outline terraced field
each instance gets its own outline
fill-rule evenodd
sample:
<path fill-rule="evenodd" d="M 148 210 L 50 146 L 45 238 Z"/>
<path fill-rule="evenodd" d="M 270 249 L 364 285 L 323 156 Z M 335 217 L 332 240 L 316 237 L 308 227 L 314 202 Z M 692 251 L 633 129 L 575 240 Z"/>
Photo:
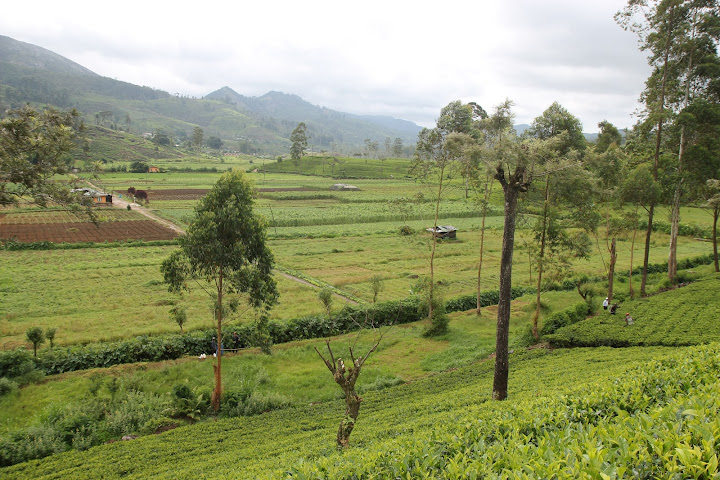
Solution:
<path fill-rule="evenodd" d="M 20 242 L 49 242 L 60 243 L 95 242 L 100 243 L 133 240 L 171 240 L 178 236 L 176 232 L 144 217 L 136 212 L 120 210 L 102 206 L 103 210 L 98 212 L 101 221 L 96 225 L 88 221 L 79 221 L 78 217 L 67 212 L 59 211 L 50 211 L 19 213 L 11 213 L 0 216 L 0 239 L 10 239 Z"/>

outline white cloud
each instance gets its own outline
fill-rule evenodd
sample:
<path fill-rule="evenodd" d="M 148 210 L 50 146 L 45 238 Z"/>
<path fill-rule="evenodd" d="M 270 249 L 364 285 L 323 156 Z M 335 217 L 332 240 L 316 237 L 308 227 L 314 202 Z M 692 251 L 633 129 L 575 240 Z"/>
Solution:
<path fill-rule="evenodd" d="M 52 50 L 100 74 L 133 83 L 199 97 L 226 85 L 245 95 L 260 95 L 272 89 L 297 94 L 311 103 L 350 113 L 391 115 L 431 126 L 442 107 L 452 100 L 477 101 L 488 110 L 508 97 L 516 103 L 517 122 L 529 123 L 555 100 L 581 119 L 586 131 L 593 131 L 604 118 L 621 127 L 630 126 L 637 99 L 649 70 L 635 38 L 614 23 L 613 14 L 625 5 L 623 0 L 584 2 L 570 0 L 483 2 L 377 1 L 355 2 L 266 0 L 262 2 L 142 2 L 131 0 L 113 7 L 90 1 L 60 2 L 47 0 L 32 2 L 13 2 L 5 6 L 0 21 L 0 33 Z"/>

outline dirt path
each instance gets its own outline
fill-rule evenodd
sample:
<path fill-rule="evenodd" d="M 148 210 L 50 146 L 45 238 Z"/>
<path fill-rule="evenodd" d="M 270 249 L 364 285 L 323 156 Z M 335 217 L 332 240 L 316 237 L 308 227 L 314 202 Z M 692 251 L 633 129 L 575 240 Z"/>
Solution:
<path fill-rule="evenodd" d="M 136 203 L 128 201 L 119 197 L 119 195 L 114 194 L 112 200 L 112 206 L 116 208 L 126 209 L 129 204 L 131 209 L 164 226 L 180 234 L 184 234 L 186 232 L 181 227 L 169 221 L 162 218 Z M 102 191 L 102 190 L 87 180 L 84 181 L 94 190 Z"/>
<path fill-rule="evenodd" d="M 320 287 L 309 282 L 303 279 L 281 271 L 275 269 L 275 272 L 287 278 L 295 281 L 302 284 L 318 289 L 320 289 Z M 354 305 L 358 305 L 358 302 L 350 298 L 338 293 L 333 292 L 333 296 L 348 302 L 349 303 Z"/>
<path fill-rule="evenodd" d="M 157 222 L 166 227 L 181 234 L 185 233 L 183 228 L 169 221 L 158 216 L 139 204 L 119 198 L 118 195 L 113 195 L 113 207 L 117 208 L 126 209 L 129 204 L 132 210 L 141 214 L 152 220 Z M 318 289 L 321 288 L 303 279 L 281 271 L 275 270 L 279 274 L 289 279 L 314 288 Z M 333 293 L 333 295 L 352 304 L 358 304 L 358 302 L 352 299 L 337 293 Z M 92 189 L 101 190 L 90 182 L 86 180 L 86 183 L 91 186 Z"/>

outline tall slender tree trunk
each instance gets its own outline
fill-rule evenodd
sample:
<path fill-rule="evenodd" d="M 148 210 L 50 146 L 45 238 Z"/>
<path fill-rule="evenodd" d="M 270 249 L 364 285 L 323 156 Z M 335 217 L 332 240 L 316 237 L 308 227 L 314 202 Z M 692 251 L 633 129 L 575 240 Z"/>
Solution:
<path fill-rule="evenodd" d="M 712 229 L 713 245 L 713 252 L 714 260 L 715 272 L 720 272 L 720 268 L 718 256 L 717 239 L 717 228 L 718 218 L 720 215 L 720 208 L 715 206 L 713 213 L 713 225 Z"/>
<path fill-rule="evenodd" d="M 440 170 L 440 177 L 435 209 L 434 222 L 433 237 L 430 262 L 430 274 L 429 297 L 429 318 L 433 319 L 434 290 L 434 259 L 437 242 L 437 233 L 439 213 L 439 207 L 441 199 L 444 170 L 444 166 Z"/>
<path fill-rule="evenodd" d="M 682 175 L 683 162 L 686 144 L 686 132 L 684 124 L 681 128 L 680 143 L 678 157 L 678 174 L 680 177 L 675 191 L 671 219 L 671 234 L 669 251 L 668 270 L 668 276 L 671 282 L 674 282 L 677 274 L 677 248 L 679 231 L 680 211 L 680 206 L 683 180 Z M 692 71 L 694 64 L 694 42 L 696 37 L 697 15 L 697 9 L 693 14 L 693 26 L 691 36 L 691 49 L 689 55 L 685 78 L 685 87 L 683 103 L 683 108 L 687 107 L 689 103 L 689 94 L 692 75 Z"/>
<path fill-rule="evenodd" d="M 477 281 L 477 314 L 481 315 L 481 275 L 483 259 L 484 245 L 485 224 L 486 220 L 487 204 L 489 196 L 489 188 L 491 191 L 492 185 L 492 179 L 488 178 L 485 185 L 485 189 L 482 213 L 481 237 L 480 242 L 480 250 Z"/>
<path fill-rule="evenodd" d="M 507 398 L 507 390 L 509 370 L 509 352 L 508 347 L 511 306 L 512 266 L 517 209 L 517 202 L 520 189 L 518 185 L 524 176 L 524 169 L 518 167 L 515 174 L 511 175 L 510 181 L 506 182 L 503 171 L 499 171 L 496 177 L 503 187 L 505 200 L 504 209 L 504 224 L 500 271 L 498 315 L 497 317 L 496 353 L 492 396 L 494 400 L 503 400 Z"/>
<path fill-rule="evenodd" d="M 617 238 L 613 237 L 611 243 L 610 252 L 610 256 L 608 272 L 608 301 L 612 303 L 613 296 L 614 274 L 617 257 L 616 246 L 616 239 Z"/>
<path fill-rule="evenodd" d="M 212 395 L 211 401 L 213 409 L 216 414 L 219 411 L 222 391 L 221 372 L 222 350 L 222 327 L 223 311 L 222 307 L 223 293 L 223 270 L 220 266 L 218 285 L 218 296 L 216 308 L 217 333 L 216 346 L 216 365 L 214 365 L 215 385 Z"/>
<path fill-rule="evenodd" d="M 669 54 L 671 46 L 671 37 L 674 6 L 671 6 L 668 23 L 666 43 L 664 52 L 663 63 L 663 73 L 659 103 L 660 112 L 657 125 L 656 143 L 654 157 L 653 177 L 656 182 L 658 179 L 659 159 L 664 119 L 664 108 L 668 71 Z M 649 258 L 650 240 L 652 232 L 652 226 L 655 204 L 654 200 L 650 205 L 648 216 L 648 222 L 646 234 L 644 258 L 641 285 L 641 295 L 646 296 L 646 288 Z"/>
<path fill-rule="evenodd" d="M 644 253 L 643 266 L 641 278 L 641 283 L 640 292 L 641 296 L 645 296 L 646 288 L 649 257 L 650 242 L 652 230 L 652 224 L 654 209 L 654 203 L 649 206 L 648 213 L 648 222 L 645 239 L 645 248 Z"/>
<path fill-rule="evenodd" d="M 682 180 L 681 178 L 675 188 L 671 217 L 671 223 L 670 240 L 668 260 L 668 277 L 671 282 L 674 282 L 677 274 L 677 248 L 679 231 L 680 209 L 680 203 Z M 682 141 L 682 134 L 681 136 L 681 143 Z M 681 152 L 683 149 L 681 146 Z M 680 170 L 681 165 L 679 167 Z"/>
<path fill-rule="evenodd" d="M 540 312 L 540 305 L 543 267 L 544 263 L 544 258 L 546 239 L 547 224 L 549 203 L 549 175 L 546 181 L 544 207 L 540 249 L 538 260 L 538 273 L 536 295 L 536 309 L 533 316 L 532 331 L 534 337 L 537 341 L 539 338 L 538 323 Z"/>
<path fill-rule="evenodd" d="M 632 281 L 633 264 L 634 258 L 634 249 L 637 231 L 637 212 L 640 207 L 636 205 L 635 212 L 633 228 L 633 234 L 631 244 L 630 258 L 629 279 L 629 290 L 630 298 L 633 299 L 635 295 L 634 289 Z"/>

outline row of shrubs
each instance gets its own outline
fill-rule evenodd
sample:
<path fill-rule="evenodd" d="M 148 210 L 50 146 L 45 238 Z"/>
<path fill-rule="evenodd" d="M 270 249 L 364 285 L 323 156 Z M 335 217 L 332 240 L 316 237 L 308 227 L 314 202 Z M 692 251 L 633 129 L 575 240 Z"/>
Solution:
<path fill-rule="evenodd" d="M 162 361 L 176 359 L 185 355 L 211 354 L 211 339 L 217 334 L 215 329 L 180 334 L 153 336 L 140 336 L 122 341 L 54 348 L 44 351 L 37 361 L 37 369 L 48 375 L 92 368 L 102 368 L 125 363 Z M 272 320 L 266 323 L 266 333 L 274 344 L 298 340 L 333 336 L 371 326 L 376 327 L 409 323 L 421 320 L 427 316 L 427 310 L 420 297 L 414 296 L 403 300 L 379 303 L 371 305 L 347 306 L 329 317 L 325 315 L 311 315 L 284 321 Z M 226 327 L 222 344 L 225 350 L 241 349 L 258 345 L 258 322 Z M 30 352 L 20 350 L 0 352 L 0 377 L 14 378 L 29 373 L 24 370 L 33 360 Z M 465 311 L 476 307 L 476 295 L 466 295 L 447 301 L 446 312 Z M 498 303 L 498 291 L 488 291 L 481 294 L 482 307 Z M 514 288 L 512 294 L 514 298 L 533 292 L 531 288 Z M 18 370 L 18 365 L 25 366 Z"/>
<path fill-rule="evenodd" d="M 131 241 L 99 242 L 56 243 L 47 241 L 29 242 L 19 242 L 13 239 L 0 239 L 0 250 L 12 251 L 35 250 L 57 250 L 91 248 L 106 248 L 129 247 L 163 246 L 177 244 L 177 240 L 155 240 L 151 241 L 135 240 Z"/>

